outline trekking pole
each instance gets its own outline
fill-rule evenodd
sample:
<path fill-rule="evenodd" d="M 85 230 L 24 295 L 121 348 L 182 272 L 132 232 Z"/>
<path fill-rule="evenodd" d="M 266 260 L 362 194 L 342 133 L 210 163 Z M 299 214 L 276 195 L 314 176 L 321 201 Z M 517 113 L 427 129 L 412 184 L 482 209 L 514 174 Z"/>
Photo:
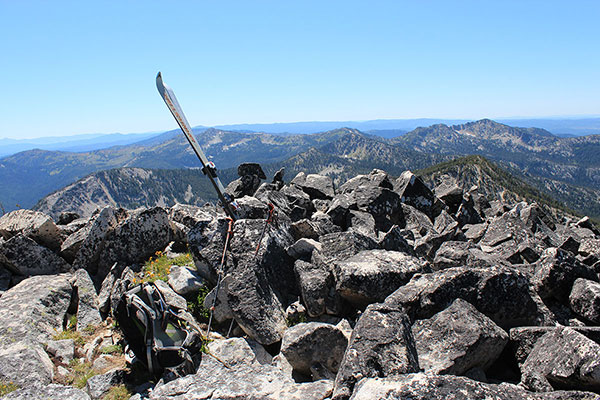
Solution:
<path fill-rule="evenodd" d="M 210 309 L 209 319 L 206 336 L 207 340 L 209 337 L 213 317 L 213 313 L 215 309 L 221 283 L 223 274 L 224 267 L 226 263 L 227 258 L 226 257 L 227 250 L 229 247 L 230 241 L 233 234 L 233 228 L 234 220 L 231 218 L 227 218 L 228 222 L 228 229 L 223 252 L 220 266 L 218 271 L 218 277 L 216 286 L 215 291 L 215 296 L 213 300 L 213 303 Z"/>
<path fill-rule="evenodd" d="M 266 232 L 266 230 L 269 224 L 273 221 L 274 211 L 274 205 L 271 203 L 269 203 L 268 206 L 269 207 L 268 216 L 263 227 L 260 237 L 258 241 L 254 255 L 254 260 L 255 260 L 258 254 L 262 240 L 263 239 Z"/>

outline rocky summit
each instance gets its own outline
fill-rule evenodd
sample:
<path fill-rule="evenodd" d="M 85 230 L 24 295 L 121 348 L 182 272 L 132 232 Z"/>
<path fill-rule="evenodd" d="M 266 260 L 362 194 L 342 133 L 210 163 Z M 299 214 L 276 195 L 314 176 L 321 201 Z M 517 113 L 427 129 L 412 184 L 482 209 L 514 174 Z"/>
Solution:
<path fill-rule="evenodd" d="M 489 199 L 477 186 L 461 187 L 460 181 L 437 178 L 431 186 L 408 170 L 396 178 L 379 169 L 338 184 L 325 175 L 300 173 L 285 184 L 283 169 L 269 182 L 258 164 L 238 169 L 239 178 L 226 189 L 237 197 L 239 219 L 232 225 L 216 206 L 183 205 L 128 210 L 109 206 L 83 218 L 71 212 L 52 218 L 42 212 L 22 209 L 0 217 L 0 395 L 2 399 L 405 399 L 597 399 L 600 393 L 600 231 L 587 217 L 579 218 L 541 204 L 524 202 L 509 196 Z M 128 339 L 114 322 L 122 293 L 140 282 L 154 282 L 167 303 L 203 336 L 211 324 L 191 375 L 151 377 L 128 351 Z"/>

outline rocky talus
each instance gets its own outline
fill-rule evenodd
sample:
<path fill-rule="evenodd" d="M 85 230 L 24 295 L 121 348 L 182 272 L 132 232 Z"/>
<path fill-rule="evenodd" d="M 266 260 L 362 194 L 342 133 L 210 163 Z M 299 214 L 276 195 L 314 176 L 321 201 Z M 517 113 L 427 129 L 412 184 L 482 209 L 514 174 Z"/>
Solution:
<path fill-rule="evenodd" d="M 183 205 L 126 210 L 107 207 L 84 219 L 70 212 L 55 220 L 40 212 L 20 209 L 0 217 L 0 392 L 4 399 L 84 399 L 121 398 L 142 399 L 507 399 L 597 399 L 600 393 L 600 233 L 588 218 L 575 218 L 534 204 L 489 201 L 474 187 L 461 188 L 448 181 L 431 188 L 409 170 L 395 178 L 380 170 L 354 177 L 338 187 L 326 176 L 300 173 L 285 185 L 282 170 L 269 182 L 258 164 L 245 164 L 238 169 L 240 178 L 227 187 L 240 204 L 218 294 L 215 288 L 229 223 L 216 207 Z M 122 292 L 149 276 L 147 260 L 159 258 L 174 263 L 157 285 L 171 306 L 184 312 L 197 329 L 205 329 L 205 312 L 214 305 L 211 335 L 195 374 L 151 380 L 122 354 L 127 342 L 111 319 Z M 191 253 L 190 263 L 178 263 L 182 253 Z"/>

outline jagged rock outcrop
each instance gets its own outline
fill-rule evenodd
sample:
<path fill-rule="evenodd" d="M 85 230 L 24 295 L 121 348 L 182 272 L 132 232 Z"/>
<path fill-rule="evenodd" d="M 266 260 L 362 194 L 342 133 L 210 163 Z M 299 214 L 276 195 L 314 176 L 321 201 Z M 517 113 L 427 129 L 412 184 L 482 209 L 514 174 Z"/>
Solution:
<path fill-rule="evenodd" d="M 208 311 L 213 313 L 208 354 L 195 353 L 194 358 L 200 364 L 196 373 L 183 377 L 167 375 L 151 390 L 138 388 L 135 398 L 211 399 L 215 398 L 318 399 L 433 397 L 447 396 L 544 399 L 585 398 L 590 394 L 559 389 L 600 391 L 596 368 L 600 343 L 598 274 L 600 233 L 589 219 L 570 218 L 536 204 L 488 201 L 477 187 L 459 187 L 456 180 L 438 182 L 434 191 L 410 170 L 395 179 L 380 169 L 338 183 L 323 175 L 300 174 L 291 182 L 260 183 L 265 177 L 259 165 L 240 165 L 240 177 L 253 177 L 235 187 L 243 189 L 238 218 L 233 224 L 214 206 L 200 207 L 178 204 L 168 209 L 160 207 L 132 210 L 104 208 L 88 218 L 57 225 L 58 245 L 35 235 L 43 218 L 38 214 L 0 238 L 0 379 L 17 381 L 23 394 L 35 382 L 64 383 L 69 360 L 86 359 L 98 372 L 97 378 L 89 380 L 88 392 L 97 399 L 111 387 L 132 377 L 119 372 L 111 379 L 112 355 L 97 357 L 102 347 L 126 344 L 117 337 L 99 335 L 82 349 L 75 340 L 53 340 L 67 325 L 81 333 L 96 329 L 115 313 L 124 293 L 138 282 L 149 279 L 150 258 L 170 258 L 189 250 L 194 265 L 170 266 L 165 259 L 156 286 L 169 305 L 196 331 L 205 335 Z M 529 392 L 513 384 L 521 377 L 523 386 L 540 392 Z M 223 251 L 230 227 L 232 232 L 222 265 Z M 52 386 L 69 396 L 69 390 Z"/>

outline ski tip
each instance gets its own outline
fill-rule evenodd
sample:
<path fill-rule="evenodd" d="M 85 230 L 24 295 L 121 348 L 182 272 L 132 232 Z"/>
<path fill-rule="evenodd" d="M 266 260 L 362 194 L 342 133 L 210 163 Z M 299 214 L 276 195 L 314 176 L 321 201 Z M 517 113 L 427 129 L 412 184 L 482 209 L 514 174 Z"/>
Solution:
<path fill-rule="evenodd" d="M 162 96 L 164 92 L 164 84 L 163 84 L 161 72 L 159 71 L 156 77 L 156 86 Z"/>

